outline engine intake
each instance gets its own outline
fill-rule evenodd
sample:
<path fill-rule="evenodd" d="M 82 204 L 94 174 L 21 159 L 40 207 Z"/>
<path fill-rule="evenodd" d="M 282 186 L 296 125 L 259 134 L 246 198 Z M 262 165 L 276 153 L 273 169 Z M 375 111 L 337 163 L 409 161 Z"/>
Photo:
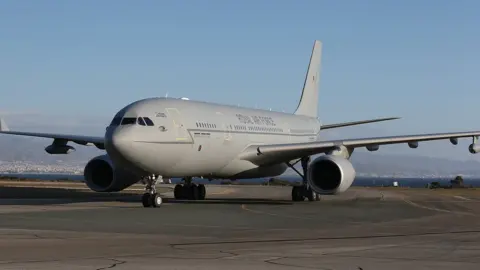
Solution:
<path fill-rule="evenodd" d="M 307 172 L 307 180 L 311 188 L 318 194 L 337 194 L 345 191 L 352 185 L 356 175 L 356 173 L 350 161 L 340 156 L 330 155 L 317 157 L 309 166 Z"/>
<path fill-rule="evenodd" d="M 110 158 L 106 155 L 102 155 L 94 158 L 89 161 L 85 167 L 84 172 L 84 178 L 87 186 L 92 190 L 98 192 L 117 192 L 122 190 L 138 182 L 141 178 L 140 176 L 136 175 L 129 171 L 122 169 L 118 169 L 114 168 L 113 164 Z"/>

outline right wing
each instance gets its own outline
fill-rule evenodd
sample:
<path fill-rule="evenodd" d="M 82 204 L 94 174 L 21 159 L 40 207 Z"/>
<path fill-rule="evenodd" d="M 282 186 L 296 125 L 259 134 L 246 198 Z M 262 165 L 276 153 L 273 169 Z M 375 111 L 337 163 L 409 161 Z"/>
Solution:
<path fill-rule="evenodd" d="M 391 117 L 387 118 L 383 118 L 366 120 L 349 122 L 337 123 L 331 124 L 321 125 L 321 130 L 336 128 L 363 124 L 379 122 L 393 120 L 400 119 L 400 117 Z"/>
<path fill-rule="evenodd" d="M 43 133 L 32 132 L 12 131 L 9 130 L 3 119 L 0 119 L 0 134 L 6 134 L 36 137 L 50 138 L 54 139 L 54 143 L 58 144 L 62 144 L 64 145 L 70 141 L 82 145 L 94 145 L 98 148 L 103 150 L 105 149 L 104 144 L 104 137 L 92 136 L 75 135 L 65 134 Z"/>
<path fill-rule="evenodd" d="M 365 138 L 340 140 L 321 141 L 300 143 L 282 144 L 253 145 L 248 148 L 242 153 L 241 158 L 252 162 L 259 165 L 281 163 L 308 156 L 339 150 L 345 148 L 350 151 L 356 148 L 363 147 L 378 147 L 382 145 L 405 143 L 414 144 L 423 141 L 429 141 L 445 139 L 449 139 L 454 144 L 458 144 L 458 138 L 473 137 L 475 142 L 480 135 L 480 131 L 471 131 L 467 132 L 458 132 L 446 133 L 424 134 Z M 472 144 L 469 150 L 473 153 L 480 151 L 480 146 Z"/>

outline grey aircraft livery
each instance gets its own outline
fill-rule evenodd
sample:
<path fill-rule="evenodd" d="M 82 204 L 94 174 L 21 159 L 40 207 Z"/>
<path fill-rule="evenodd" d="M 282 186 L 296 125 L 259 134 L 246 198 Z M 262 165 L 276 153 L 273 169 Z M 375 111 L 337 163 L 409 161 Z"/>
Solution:
<path fill-rule="evenodd" d="M 175 199 L 204 200 L 206 195 L 205 185 L 192 183 L 194 177 L 213 179 L 239 179 L 273 177 L 283 174 L 289 166 L 303 178 L 302 185 L 292 187 L 291 197 L 293 201 L 314 201 L 321 195 L 336 194 L 346 191 L 353 183 L 356 173 L 349 159 L 355 148 L 364 147 L 370 151 L 377 151 L 380 145 L 405 143 L 412 148 L 417 148 L 419 142 L 446 139 L 456 146 L 459 138 L 471 137 L 473 141 L 468 148 L 472 154 L 480 151 L 477 141 L 480 131 L 409 135 L 322 141 L 319 136 L 321 130 L 397 119 L 396 117 L 322 125 L 317 116 L 322 42 L 315 40 L 298 108 L 294 114 L 189 100 L 185 98 L 149 98 L 136 101 L 123 108 L 114 116 L 103 137 L 33 132 L 11 131 L 1 119 L 0 133 L 50 138 L 54 141 L 44 149 L 48 154 L 66 154 L 75 150 L 68 142 L 84 145 L 93 145 L 100 149 L 106 150 L 106 154 L 92 158 L 84 168 L 85 183 L 90 189 L 97 192 L 118 192 L 138 182 L 146 183 L 146 191 L 142 198 L 143 207 L 159 207 L 163 201 L 155 188 L 159 178 L 183 178 L 182 184 L 175 185 L 174 194 Z M 302 173 L 292 166 L 300 161 Z"/>

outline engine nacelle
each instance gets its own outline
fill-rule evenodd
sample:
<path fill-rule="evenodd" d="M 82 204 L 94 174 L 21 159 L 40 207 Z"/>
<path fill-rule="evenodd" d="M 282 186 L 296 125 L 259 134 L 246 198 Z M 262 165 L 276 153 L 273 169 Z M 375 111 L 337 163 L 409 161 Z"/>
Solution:
<path fill-rule="evenodd" d="M 470 144 L 469 148 L 469 152 L 473 154 L 475 154 L 479 152 L 480 152 L 480 145 L 475 143 L 471 143 L 473 144 Z"/>
<path fill-rule="evenodd" d="M 86 184 L 91 190 L 98 192 L 117 192 L 122 190 L 140 181 L 141 177 L 129 171 L 123 169 L 119 169 L 114 167 L 112 162 L 108 155 L 102 155 L 94 158 L 89 161 L 85 167 L 84 172 L 84 176 Z"/>
<path fill-rule="evenodd" d="M 57 145 L 54 144 L 47 146 L 45 149 L 46 152 L 50 154 L 68 154 L 77 150 L 73 147 L 68 145 Z"/>
<path fill-rule="evenodd" d="M 307 180 L 311 188 L 318 194 L 335 194 L 344 192 L 352 185 L 356 175 L 355 169 L 349 160 L 340 156 L 328 155 L 317 157 L 309 166 L 307 172 Z"/>

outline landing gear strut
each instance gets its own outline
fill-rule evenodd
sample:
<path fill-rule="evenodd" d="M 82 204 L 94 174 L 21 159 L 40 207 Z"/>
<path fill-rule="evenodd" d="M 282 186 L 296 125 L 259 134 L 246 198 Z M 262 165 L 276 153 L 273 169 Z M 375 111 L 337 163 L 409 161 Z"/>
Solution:
<path fill-rule="evenodd" d="M 185 183 L 183 184 L 177 184 L 174 189 L 174 195 L 175 199 L 192 200 L 204 200 L 206 196 L 206 190 L 204 185 L 200 184 L 196 185 L 197 184 L 192 183 L 192 178 L 190 177 L 186 177 L 188 178 L 184 178 Z"/>
<path fill-rule="evenodd" d="M 300 175 L 302 178 L 302 185 L 298 186 L 293 186 L 291 195 L 292 197 L 292 201 L 303 201 L 308 198 L 308 201 L 317 201 L 320 199 L 318 194 L 315 193 L 308 184 L 307 179 L 307 174 L 308 164 L 310 159 L 309 157 L 305 157 L 300 159 L 300 160 L 293 164 L 288 163 L 287 161 L 287 165 Z M 299 162 L 300 161 L 302 166 L 303 172 L 303 174 L 299 172 L 295 167 L 294 169 L 294 165 Z"/>
<path fill-rule="evenodd" d="M 160 207 L 163 202 L 163 200 L 161 196 L 156 192 L 156 185 L 158 177 L 159 176 L 153 175 L 149 176 L 147 176 L 142 179 L 147 184 L 145 189 L 146 193 L 143 194 L 142 199 L 142 203 L 144 207 Z"/>

